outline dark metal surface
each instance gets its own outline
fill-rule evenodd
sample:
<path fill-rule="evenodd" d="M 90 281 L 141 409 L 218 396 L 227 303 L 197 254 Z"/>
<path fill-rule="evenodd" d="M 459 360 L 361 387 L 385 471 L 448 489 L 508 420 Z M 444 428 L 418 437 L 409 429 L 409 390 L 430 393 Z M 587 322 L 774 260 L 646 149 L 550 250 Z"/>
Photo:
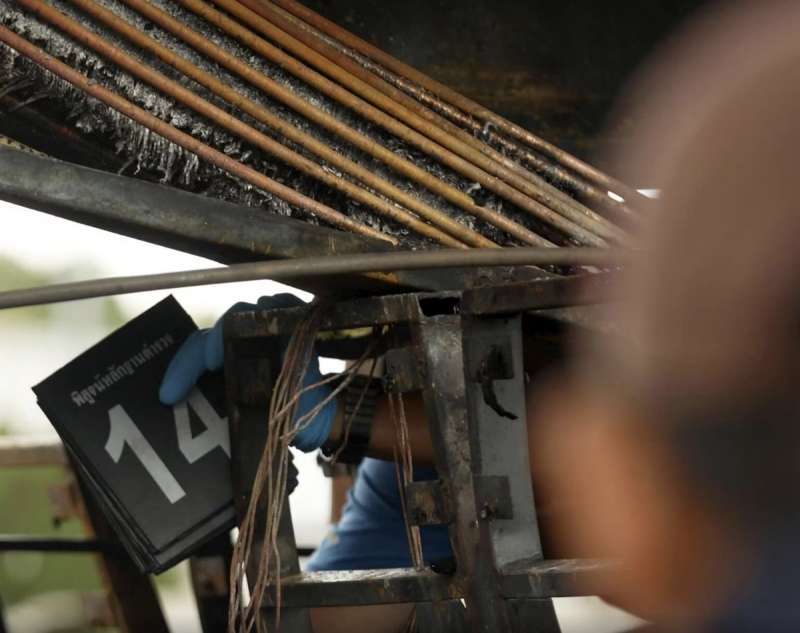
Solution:
<path fill-rule="evenodd" d="M 542 598 L 580 596 L 586 593 L 580 590 L 593 580 L 605 575 L 614 573 L 615 566 L 606 562 L 576 559 L 567 559 L 563 560 L 549 560 L 518 564 L 511 569 L 506 569 L 499 579 L 501 593 L 506 598 Z"/>
<path fill-rule="evenodd" d="M 460 600 L 451 600 L 432 603 L 421 603 L 416 605 L 416 617 L 417 633 L 464 633 L 468 630 L 465 607 Z"/>
<path fill-rule="evenodd" d="M 704 0 L 656 0 L 649 2 L 597 2 L 593 0 L 474 0 L 466 3 L 458 0 L 392 0 L 376 3 L 371 0 L 302 0 L 305 5 L 435 79 L 530 130 L 584 158 L 594 158 L 601 147 L 627 142 L 625 130 L 605 127 L 612 104 L 636 67 L 690 12 L 704 4 Z"/>
<path fill-rule="evenodd" d="M 33 209 L 127 236 L 201 256 L 226 264 L 233 264 L 268 259 L 296 258 L 392 251 L 389 247 L 377 241 L 273 215 L 261 210 L 237 205 L 159 185 L 30 154 L 0 145 L 0 199 Z M 390 279 L 343 273 L 334 280 L 299 277 L 289 280 L 298 287 L 321 293 L 355 294 L 384 291 L 392 287 L 425 290 L 457 289 L 490 283 L 506 283 L 546 276 L 542 271 L 532 267 L 522 268 L 499 267 L 494 269 L 481 268 L 415 271 L 397 271 Z M 594 258 L 587 252 L 586 261 Z"/>
<path fill-rule="evenodd" d="M 81 538 L 66 538 L 34 537 L 26 535 L 14 535 L 2 534 L 0 538 L 0 552 L 41 552 L 60 553 L 103 552 L 119 554 L 124 551 L 118 544 L 102 542 L 97 540 Z"/>
<path fill-rule="evenodd" d="M 400 569 L 305 572 L 292 577 L 283 578 L 281 602 L 286 606 L 308 607 L 317 606 L 347 606 L 437 601 L 461 597 L 450 577 L 427 570 L 419 571 L 410 568 Z M 266 598 L 266 606 L 274 604 L 274 592 Z"/>
<path fill-rule="evenodd" d="M 511 630 L 518 633 L 527 633 L 531 631 L 538 633 L 560 633 L 561 630 L 552 600 L 544 599 L 513 599 L 508 601 L 511 624 Z"/>
<path fill-rule="evenodd" d="M 413 323 L 424 315 L 448 314 L 499 315 L 525 311 L 541 311 L 544 316 L 551 316 L 553 306 L 573 306 L 583 301 L 600 302 L 609 295 L 608 290 L 611 286 L 611 279 L 604 275 L 543 279 L 527 283 L 467 290 L 463 292 L 412 293 L 353 299 L 332 304 L 322 317 L 320 331 L 333 331 L 379 325 Z M 255 338 L 291 333 L 305 313 L 305 308 L 300 307 L 268 312 L 240 312 L 231 317 L 232 326 L 231 335 L 240 338 Z M 399 392 L 412 390 L 421 386 L 416 358 L 412 356 L 413 348 L 393 349 L 386 354 L 386 361 L 394 383 L 392 389 Z"/>
<path fill-rule="evenodd" d="M 459 585 L 467 604 L 468 618 L 472 631 L 503 631 L 509 628 L 507 615 L 495 581 L 496 573 L 491 546 L 489 522 L 481 520 L 475 488 L 475 448 L 468 410 L 460 316 L 434 316 L 421 319 L 411 331 L 417 349 L 426 387 L 422 391 L 433 444 L 437 473 L 447 484 L 447 493 L 453 505 L 454 519 L 450 527 L 450 534 L 456 565 L 456 572 L 453 581 Z"/>
<path fill-rule="evenodd" d="M 228 619 L 229 571 L 231 562 L 232 546 L 230 533 L 224 533 L 203 546 L 189 561 L 190 578 L 196 601 L 202 629 L 202 633 L 221 633 L 226 630 Z"/>
<path fill-rule="evenodd" d="M 465 291 L 462 297 L 462 309 L 465 314 L 480 315 L 491 315 L 512 314 L 530 310 L 542 310 L 605 302 L 614 299 L 616 275 L 609 273 L 556 278 L 536 283 L 523 283 L 472 289 Z"/>
<path fill-rule="evenodd" d="M 456 563 L 440 574 L 432 568 L 300 573 L 288 567 L 281 583 L 282 605 L 292 609 L 316 607 L 417 602 L 420 621 L 426 631 L 460 629 L 463 619 L 472 631 L 489 632 L 539 630 L 548 633 L 558 633 L 558 624 L 550 597 L 580 595 L 588 578 L 614 571 L 607 564 L 580 560 L 542 560 L 537 511 L 531 486 L 526 417 L 521 312 L 564 301 L 592 279 L 571 280 L 553 289 L 561 279 L 532 282 L 532 288 L 514 287 L 520 299 L 513 303 L 516 314 L 508 314 L 510 301 L 501 290 L 470 294 L 470 304 L 482 313 L 469 315 L 462 310 L 462 292 L 418 293 L 357 299 L 330 304 L 320 324 L 326 339 L 363 326 L 389 325 L 396 329 L 387 358 L 385 384 L 389 390 L 400 392 L 421 388 L 431 435 L 439 481 L 415 482 L 405 487 L 410 523 L 420 525 L 448 524 Z M 227 371 L 239 374 L 229 379 L 230 397 L 241 403 L 231 415 L 233 436 L 241 433 L 243 403 L 264 401 L 270 385 L 264 369 L 255 372 L 253 364 L 269 353 L 271 342 L 293 331 L 307 307 L 234 314 L 226 320 Z M 253 466 L 247 455 L 258 443 L 253 430 L 249 431 L 250 445 L 234 463 L 241 475 L 246 472 L 237 461 Z M 262 605 L 268 610 L 274 606 L 275 587 Z M 249 486 L 247 477 L 239 480 L 239 495 Z M 600 276 L 596 294 L 605 289 L 606 279 Z M 486 380 L 492 396 L 487 397 Z"/>
<path fill-rule="evenodd" d="M 261 210 L 233 204 L 168 187 L 31 154 L 0 146 L 0 199 L 77 222 L 228 264 L 275 259 L 385 251 L 386 246 L 377 241 L 273 215 Z M 342 289 L 370 287 L 368 280 L 341 280 Z M 300 286 L 313 290 L 317 289 L 313 283 L 309 286 L 298 280 Z"/>
<path fill-rule="evenodd" d="M 116 277 L 0 292 L 0 309 L 28 306 L 144 291 L 267 279 L 278 280 L 293 283 L 302 278 L 319 279 L 355 273 L 373 273 L 377 279 L 389 282 L 398 282 L 397 271 L 412 270 L 451 269 L 461 266 L 482 266 L 517 267 L 518 271 L 529 272 L 535 277 L 541 276 L 533 266 L 540 265 L 615 265 L 623 258 L 620 252 L 602 249 L 556 249 L 525 248 L 459 250 L 412 251 L 338 256 L 240 264 L 228 267 L 124 277 Z"/>
<path fill-rule="evenodd" d="M 448 494 L 445 493 L 445 488 L 441 480 L 429 481 L 411 482 L 405 488 L 405 493 L 408 517 L 411 524 L 420 526 L 429 525 L 443 525 L 451 523 L 453 519 L 452 505 Z"/>

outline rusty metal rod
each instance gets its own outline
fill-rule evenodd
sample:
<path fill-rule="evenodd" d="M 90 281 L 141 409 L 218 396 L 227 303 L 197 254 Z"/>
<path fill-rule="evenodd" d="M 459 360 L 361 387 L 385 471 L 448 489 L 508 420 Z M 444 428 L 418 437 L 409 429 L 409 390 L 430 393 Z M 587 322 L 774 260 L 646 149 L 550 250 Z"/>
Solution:
<path fill-rule="evenodd" d="M 254 28 L 306 63 L 332 78 L 351 91 L 455 154 L 525 195 L 528 199 L 555 211 L 590 232 L 602 238 L 622 242 L 626 241 L 625 232 L 594 212 L 575 201 L 567 205 L 559 198 L 549 195 L 539 187 L 447 131 L 428 121 L 402 104 L 397 102 L 311 48 L 264 17 L 267 6 L 253 0 L 211 0 L 217 5 Z"/>
<path fill-rule="evenodd" d="M 515 248 L 458 250 L 401 251 L 305 258 L 231 265 L 227 267 L 134 276 L 108 278 L 0 292 L 0 309 L 19 307 L 154 290 L 266 279 L 291 281 L 302 278 L 363 273 L 390 273 L 398 271 L 464 267 L 501 266 L 577 266 L 614 267 L 624 264 L 631 252 L 611 249 L 519 247 Z M 0 27 L 0 38 L 11 32 L 4 27 Z"/>
<path fill-rule="evenodd" d="M 551 242 L 505 216 L 486 207 L 480 206 L 467 194 L 439 179 L 410 161 L 403 158 L 319 108 L 308 102 L 212 42 L 207 38 L 145 0 L 121 0 L 127 5 L 157 25 L 180 39 L 193 48 L 240 77 L 272 98 L 282 103 L 313 122 L 330 131 L 364 152 L 383 162 L 397 172 L 420 184 L 434 193 L 465 211 L 493 225 L 526 244 L 537 246 L 554 246 Z"/>
<path fill-rule="evenodd" d="M 480 120 L 494 124 L 499 129 L 604 189 L 616 193 L 635 206 L 637 203 L 646 206 L 651 204 L 650 200 L 637 191 L 614 178 L 491 111 L 463 95 L 397 59 L 382 50 L 327 19 L 295 0 L 272 0 L 276 4 L 324 33 L 377 62 L 392 71 L 415 82 L 427 90 Z M 560 177 L 560 172 L 553 172 L 552 177 Z"/>
<path fill-rule="evenodd" d="M 175 53 L 93 0 L 69 0 L 74 4 L 106 26 L 112 29 L 139 47 L 152 53 L 184 74 L 207 88 L 215 94 L 286 137 L 304 147 L 323 159 L 378 191 L 404 205 L 454 237 L 471 246 L 488 248 L 497 247 L 495 243 L 400 189 L 349 159 L 312 136 L 304 132 L 238 92 L 209 73 L 205 72 L 188 60 Z M 441 242 L 456 247 L 457 241 Z M 428 235 L 440 241 L 438 235 Z"/>
<path fill-rule="evenodd" d="M 374 73 L 325 40 L 320 33 L 278 6 L 266 0 L 237 0 L 313 50 L 322 55 L 335 64 L 382 93 L 417 114 L 430 123 L 455 136 L 465 143 L 482 152 L 511 171 L 544 189 L 544 195 L 554 195 L 552 190 L 545 187 L 546 183 L 537 175 L 533 173 L 458 126 Z M 567 199 L 564 204 L 576 204 L 575 200 Z"/>
<path fill-rule="evenodd" d="M 555 246 L 551 242 L 500 213 L 479 205 L 467 194 L 441 180 L 347 125 L 330 114 L 308 102 L 211 41 L 162 10 L 144 0 L 121 0 L 127 5 L 151 21 L 262 91 L 272 98 L 283 103 L 303 116 L 347 141 L 353 145 L 467 212 L 493 225 L 526 244 L 534 246 Z"/>
<path fill-rule="evenodd" d="M 535 170 L 535 174 L 543 174 L 552 181 L 561 185 L 596 204 L 626 217 L 634 217 L 634 210 L 627 204 L 611 198 L 606 190 L 602 190 L 556 163 L 549 161 L 539 154 L 511 139 L 496 132 L 491 125 L 487 125 L 442 99 L 411 80 L 387 69 L 364 55 L 336 40 L 329 34 L 317 31 L 319 37 L 327 38 L 328 44 L 393 86 L 401 90 L 453 122 L 470 130 L 490 143 L 500 147 L 525 165 Z M 554 195 L 568 195 L 543 180 L 542 185 Z M 314 27 L 294 16 L 303 29 L 312 30 Z"/>
<path fill-rule="evenodd" d="M 486 143 L 433 110 L 419 100 L 414 98 L 354 59 L 344 51 L 331 43 L 320 32 L 268 0 L 237 0 L 285 32 L 349 73 L 423 118 L 430 124 L 438 127 L 479 151 L 538 188 L 539 196 L 534 198 L 559 212 L 568 207 L 585 214 L 595 220 L 603 221 L 602 217 L 548 183 L 539 176 Z M 481 131 L 483 126 L 472 118 L 462 115 L 461 119 L 468 119 L 474 123 L 476 131 Z M 606 195 L 607 201 L 614 202 Z"/>
<path fill-rule="evenodd" d="M 447 246 L 456 247 L 466 247 L 462 242 L 423 222 L 407 212 L 342 178 L 336 176 L 315 163 L 251 127 L 172 80 L 129 55 L 57 9 L 38 0 L 17 0 L 18 3 L 42 19 L 58 28 L 80 43 L 92 49 L 126 71 L 248 142 L 262 149 L 295 168 L 340 191 L 418 233 Z"/>
<path fill-rule="evenodd" d="M 395 239 L 347 217 L 339 212 L 269 178 L 249 167 L 240 163 L 159 119 L 119 95 L 96 83 L 4 26 L 0 25 L 0 41 L 62 79 L 159 135 L 201 158 L 267 192 L 311 213 L 337 227 L 396 244 Z"/>
<path fill-rule="evenodd" d="M 607 242 L 590 231 L 523 194 L 498 178 L 494 177 L 419 133 L 353 94 L 287 54 L 229 17 L 200 0 L 176 0 L 183 6 L 210 22 L 253 50 L 363 117 L 382 127 L 453 169 L 506 199 L 580 243 L 595 246 L 606 246 Z M 248 23 L 265 22 L 262 18 L 242 5 L 237 5 Z"/>
<path fill-rule="evenodd" d="M 282 51 L 226 15 L 200 0 L 176 0 L 182 5 L 221 29 L 239 41 L 279 66 L 370 121 L 380 126 L 462 174 L 501 196 L 580 243 L 592 246 L 606 246 L 607 242 L 590 231 L 523 194 L 498 178 L 491 175 L 409 127 L 405 123 L 390 116 Z M 266 21 L 242 5 L 237 5 L 248 23 Z"/>

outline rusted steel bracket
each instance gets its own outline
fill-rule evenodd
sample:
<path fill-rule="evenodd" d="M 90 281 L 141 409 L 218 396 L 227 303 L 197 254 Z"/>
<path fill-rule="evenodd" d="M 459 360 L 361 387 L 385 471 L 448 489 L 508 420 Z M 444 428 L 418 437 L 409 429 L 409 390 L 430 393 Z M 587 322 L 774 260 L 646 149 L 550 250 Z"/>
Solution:
<path fill-rule="evenodd" d="M 553 296 L 568 306 L 568 297 L 593 280 L 556 279 L 533 282 L 535 287 L 511 290 L 527 300 L 516 305 L 518 312 L 508 313 L 509 300 L 502 288 L 460 292 L 414 293 L 355 299 L 331 304 L 322 317 L 320 343 L 331 345 L 342 331 L 368 326 L 388 331 L 390 350 L 377 352 L 385 356 L 385 390 L 400 393 L 421 390 L 429 423 L 439 481 L 413 482 L 406 489 L 410 519 L 416 525 L 448 525 L 456 563 L 444 574 L 431 568 L 301 573 L 287 568 L 281 584 L 283 606 L 297 608 L 413 602 L 421 606 L 418 614 L 428 631 L 448 621 L 458 630 L 462 615 L 470 631 L 490 632 L 531 630 L 558 632 L 558 624 L 549 597 L 579 595 L 580 579 L 607 571 L 605 564 L 580 560 L 543 560 L 536 506 L 531 483 L 525 405 L 525 374 L 522 361 L 522 313 L 553 307 Z M 265 398 L 269 391 L 268 371 L 254 371 L 252 365 L 269 354 L 271 341 L 292 332 L 307 308 L 299 308 L 232 314 L 225 323 L 228 371 L 240 374 L 228 377 L 230 395 L 240 403 L 231 416 L 232 434 L 241 436 L 248 398 Z M 246 453 L 263 444 L 248 430 L 250 444 L 234 462 L 240 474 L 234 477 L 240 495 L 250 486 L 242 463 L 247 463 Z M 264 609 L 274 606 L 274 592 L 265 597 Z M 476 312 L 465 311 L 467 299 Z M 457 611 L 463 599 L 467 609 Z"/>

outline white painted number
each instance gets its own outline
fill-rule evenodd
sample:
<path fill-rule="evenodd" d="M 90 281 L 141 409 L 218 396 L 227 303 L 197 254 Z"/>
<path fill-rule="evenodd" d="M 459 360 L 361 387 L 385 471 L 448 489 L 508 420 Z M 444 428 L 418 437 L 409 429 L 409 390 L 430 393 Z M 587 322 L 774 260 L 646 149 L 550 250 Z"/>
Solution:
<path fill-rule="evenodd" d="M 105 448 L 115 463 L 119 462 L 126 442 L 170 502 L 174 504 L 186 494 L 184 490 L 121 405 L 117 405 L 109 410 L 110 432 Z"/>
<path fill-rule="evenodd" d="M 191 392 L 187 400 L 175 406 L 174 413 L 179 448 L 189 463 L 192 464 L 219 446 L 229 458 L 230 452 L 229 434 L 226 420 L 219 416 L 201 392 L 196 389 Z M 205 431 L 193 438 L 190 428 L 189 406 L 194 409 L 198 417 L 206 427 Z"/>
<path fill-rule="evenodd" d="M 192 464 L 216 448 L 220 448 L 230 457 L 229 433 L 226 419 L 219 416 L 201 392 L 195 388 L 187 399 L 173 408 L 174 417 L 179 448 L 188 462 Z M 121 405 L 117 405 L 109 410 L 110 431 L 105 449 L 115 463 L 119 462 L 125 445 L 127 444 L 162 491 L 173 505 L 187 494 Z M 190 406 L 207 429 L 194 438 L 191 432 L 189 412 Z"/>

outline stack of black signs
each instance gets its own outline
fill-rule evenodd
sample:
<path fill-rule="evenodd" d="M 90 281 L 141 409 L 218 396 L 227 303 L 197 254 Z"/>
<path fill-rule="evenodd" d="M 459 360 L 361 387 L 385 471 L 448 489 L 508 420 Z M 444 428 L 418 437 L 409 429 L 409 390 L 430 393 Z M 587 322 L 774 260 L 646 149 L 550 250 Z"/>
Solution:
<path fill-rule="evenodd" d="M 230 475 L 230 443 L 224 405 L 224 383 L 221 374 L 205 376 L 185 402 L 170 408 L 159 403 L 158 387 L 169 362 L 184 340 L 198 328 L 174 298 L 168 297 L 97 344 L 34 388 L 40 406 L 56 429 L 121 540 L 143 572 L 161 572 L 188 556 L 205 542 L 233 526 L 234 516 Z"/>

